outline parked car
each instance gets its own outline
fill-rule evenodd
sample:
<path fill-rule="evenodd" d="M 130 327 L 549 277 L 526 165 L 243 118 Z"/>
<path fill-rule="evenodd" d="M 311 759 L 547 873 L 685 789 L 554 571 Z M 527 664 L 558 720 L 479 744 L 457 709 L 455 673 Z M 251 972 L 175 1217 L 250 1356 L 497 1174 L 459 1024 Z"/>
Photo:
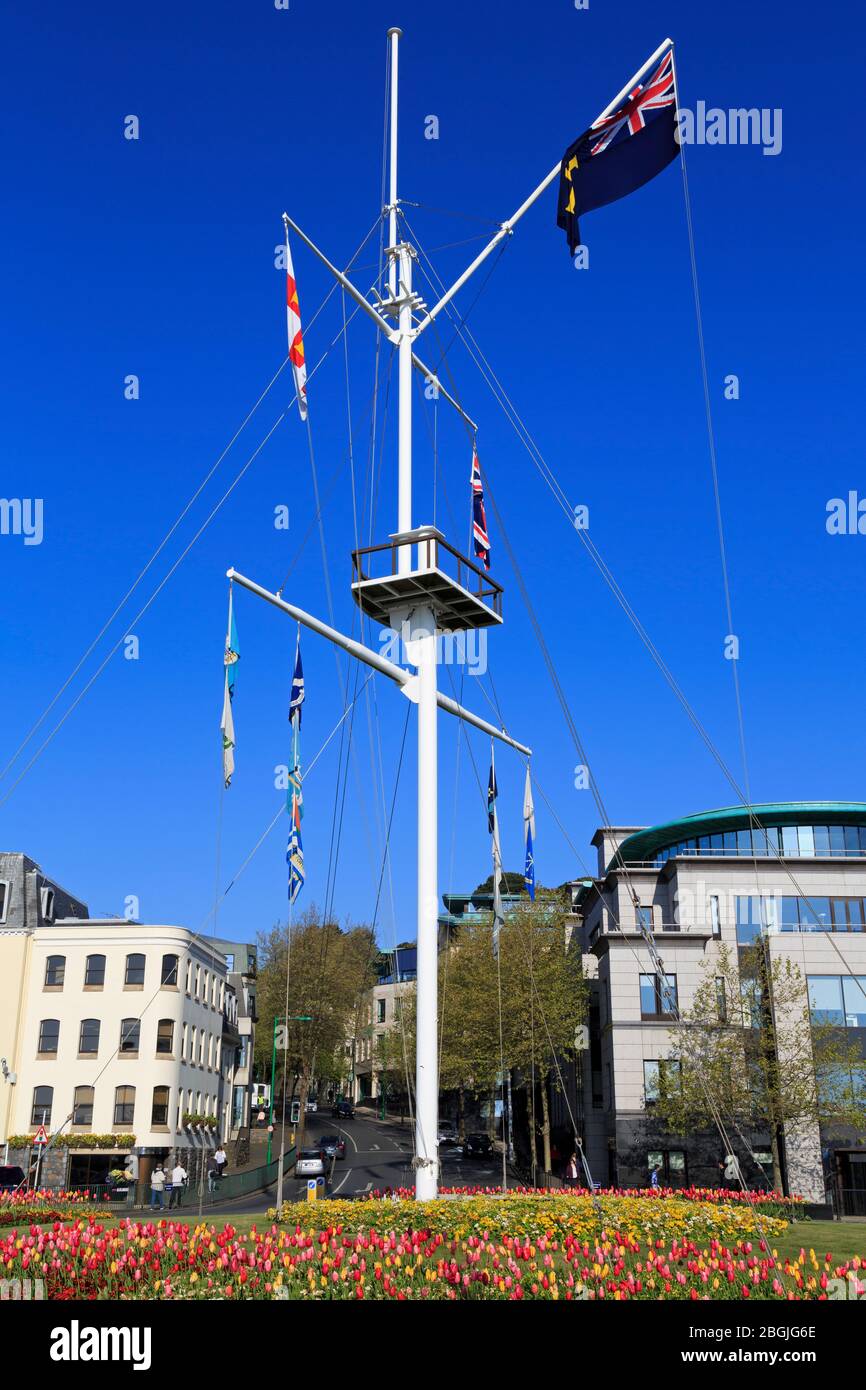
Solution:
<path fill-rule="evenodd" d="M 17 1166 L 0 1166 L 0 1191 L 7 1191 L 15 1188 L 24 1183 L 25 1175 L 23 1169 Z"/>
<path fill-rule="evenodd" d="M 493 1146 L 490 1137 L 484 1133 L 477 1133 L 467 1136 L 463 1149 L 464 1158 L 490 1158 L 493 1153 Z"/>
<path fill-rule="evenodd" d="M 321 1138 L 318 1142 L 325 1155 L 329 1159 L 335 1158 L 341 1159 L 345 1159 L 346 1147 L 345 1140 L 339 1135 L 328 1135 Z"/>
<path fill-rule="evenodd" d="M 300 1177 L 317 1177 L 325 1175 L 325 1156 L 323 1150 L 319 1147 L 301 1149 L 296 1161 L 296 1175 Z"/>
<path fill-rule="evenodd" d="M 337 1119 L 355 1119 L 355 1113 L 353 1104 L 349 1101 L 341 1100 L 334 1105 L 332 1112 L 333 1117 Z"/>
<path fill-rule="evenodd" d="M 318 1112 L 318 1104 L 316 1098 L 308 1098 L 305 1104 L 305 1113 L 314 1114 Z"/>
<path fill-rule="evenodd" d="M 440 1146 L 457 1146 L 459 1143 L 458 1131 L 455 1125 L 448 1121 L 444 1121 L 439 1123 L 438 1136 L 438 1142 Z"/>

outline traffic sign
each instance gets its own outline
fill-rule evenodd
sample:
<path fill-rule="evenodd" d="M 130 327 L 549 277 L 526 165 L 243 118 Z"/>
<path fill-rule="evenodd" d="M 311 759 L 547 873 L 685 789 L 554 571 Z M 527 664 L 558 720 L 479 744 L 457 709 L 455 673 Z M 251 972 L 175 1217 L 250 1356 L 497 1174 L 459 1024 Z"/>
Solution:
<path fill-rule="evenodd" d="M 41 1124 L 32 1141 L 34 1145 L 46 1145 L 50 1142 L 44 1126 Z"/>
<path fill-rule="evenodd" d="M 307 1179 L 307 1201 L 314 1201 L 317 1199 L 318 1191 L 318 1182 L 315 1178 Z"/>

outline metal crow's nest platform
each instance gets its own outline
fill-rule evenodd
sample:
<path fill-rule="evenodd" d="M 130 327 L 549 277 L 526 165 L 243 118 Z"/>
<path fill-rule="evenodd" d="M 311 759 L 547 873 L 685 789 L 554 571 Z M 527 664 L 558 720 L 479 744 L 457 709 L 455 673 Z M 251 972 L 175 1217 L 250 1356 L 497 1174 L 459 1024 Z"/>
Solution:
<path fill-rule="evenodd" d="M 404 605 L 427 604 L 434 610 L 438 627 L 454 631 L 491 626 L 502 622 L 502 588 L 481 569 L 451 546 L 436 527 L 425 526 L 392 536 L 387 544 L 352 551 L 353 574 L 352 593 L 360 608 L 375 622 L 389 627 L 393 611 Z"/>

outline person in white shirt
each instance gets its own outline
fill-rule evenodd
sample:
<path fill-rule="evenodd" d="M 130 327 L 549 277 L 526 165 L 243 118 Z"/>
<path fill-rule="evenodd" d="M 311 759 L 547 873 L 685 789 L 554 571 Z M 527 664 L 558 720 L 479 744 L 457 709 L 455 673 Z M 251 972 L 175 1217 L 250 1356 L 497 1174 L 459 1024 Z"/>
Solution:
<path fill-rule="evenodd" d="M 161 1164 L 158 1164 L 152 1172 L 150 1180 L 151 1190 L 151 1210 L 163 1209 L 164 1203 L 163 1196 L 165 1185 L 165 1173 Z"/>
<path fill-rule="evenodd" d="M 172 1171 L 171 1176 L 172 1188 L 170 1202 L 170 1209 L 181 1205 L 182 1199 L 182 1192 L 187 1180 L 187 1173 L 178 1159 L 176 1164 Z"/>
<path fill-rule="evenodd" d="M 221 1143 L 214 1154 L 214 1162 L 221 1177 L 227 1162 L 227 1155 Z"/>

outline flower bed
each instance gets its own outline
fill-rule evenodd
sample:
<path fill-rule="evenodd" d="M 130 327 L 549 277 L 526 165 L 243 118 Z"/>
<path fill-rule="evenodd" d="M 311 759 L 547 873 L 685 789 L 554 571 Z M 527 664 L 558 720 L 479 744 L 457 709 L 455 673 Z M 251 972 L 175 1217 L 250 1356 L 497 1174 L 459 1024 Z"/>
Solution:
<path fill-rule="evenodd" d="M 5 1278 L 30 1276 L 42 1279 L 49 1299 L 241 1299 L 508 1300 L 809 1299 L 825 1299 L 829 1279 L 847 1279 L 855 1293 L 866 1293 L 866 1277 L 861 1259 L 835 1264 L 829 1252 L 820 1261 L 813 1251 L 801 1251 L 798 1259 L 780 1258 L 766 1242 L 709 1240 L 702 1245 L 687 1236 L 646 1241 L 626 1230 L 604 1229 L 589 1237 L 570 1231 L 537 1236 L 455 1228 L 460 1218 L 451 1203 L 454 1231 L 437 1233 L 427 1221 L 413 1231 L 391 1225 L 394 1207 L 380 1208 L 382 1229 L 349 1234 L 337 1220 L 319 1228 L 311 1221 L 290 1231 L 275 1226 L 240 1238 L 230 1224 L 221 1229 L 170 1222 L 122 1222 L 111 1228 L 93 1220 L 39 1227 L 0 1240 L 0 1260 Z"/>
<path fill-rule="evenodd" d="M 6 1278 L 39 1277 L 49 1299 L 256 1299 L 501 1300 L 823 1299 L 831 1279 L 846 1279 L 854 1293 L 866 1293 L 866 1262 L 858 1258 L 844 1262 L 802 1250 L 797 1258 L 777 1255 L 772 1243 L 787 1223 L 739 1205 L 679 1198 L 600 1195 L 602 1219 L 592 1196 L 523 1193 L 509 1198 L 477 1195 L 417 1205 L 402 1201 L 329 1202 L 316 1207 L 305 1204 L 283 1208 L 289 1223 L 240 1236 L 234 1228 L 167 1220 L 105 1224 L 92 1213 L 72 1221 L 25 1225 L 0 1240 L 0 1273 Z"/>
<path fill-rule="evenodd" d="M 770 1239 L 785 1230 L 787 1221 L 757 1206 L 746 1206 L 657 1191 L 648 1195 L 644 1190 L 610 1193 L 521 1191 L 505 1197 L 498 1190 L 450 1197 L 446 1192 L 436 1201 L 424 1204 L 422 1219 L 418 1207 L 407 1192 L 392 1193 L 385 1201 L 375 1196 L 358 1200 L 328 1200 L 325 1219 L 355 1233 L 383 1228 L 410 1230 L 419 1223 L 436 1234 L 476 1234 L 483 1230 L 501 1236 L 593 1238 L 606 1227 L 625 1233 L 637 1241 L 678 1239 L 735 1241 L 750 1238 Z M 278 1218 L 283 1225 L 306 1227 L 310 1222 L 309 1205 L 285 1202 Z M 268 1219 L 277 1219 L 277 1211 L 270 1209 Z"/>

